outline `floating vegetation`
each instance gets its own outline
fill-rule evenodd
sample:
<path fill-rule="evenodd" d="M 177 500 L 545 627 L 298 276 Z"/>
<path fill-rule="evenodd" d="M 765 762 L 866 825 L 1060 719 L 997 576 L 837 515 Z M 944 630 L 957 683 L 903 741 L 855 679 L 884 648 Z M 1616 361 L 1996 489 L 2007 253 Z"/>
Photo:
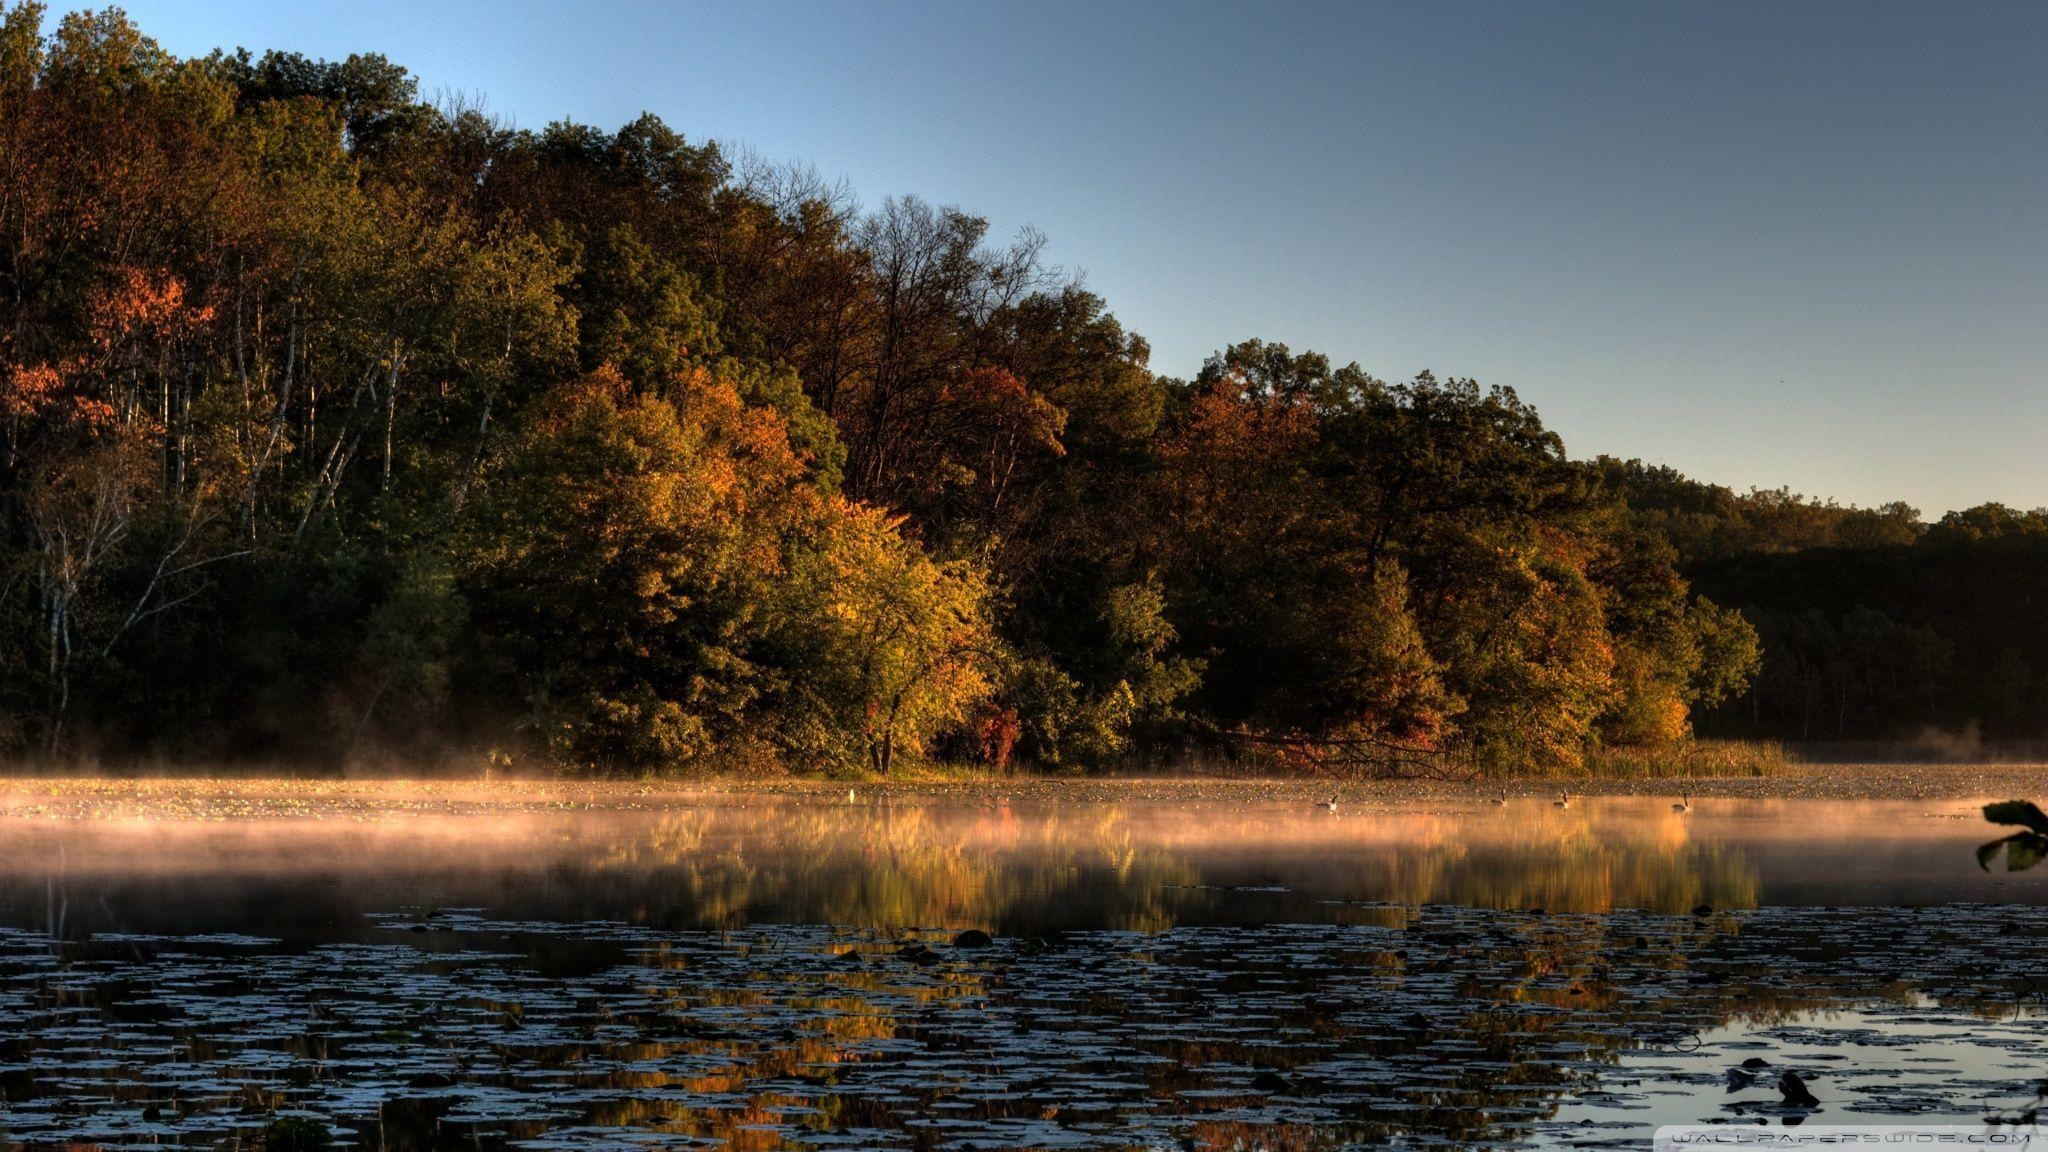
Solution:
<path fill-rule="evenodd" d="M 35 932 L 0 930 L 0 1147 L 198 1145 L 261 1136 L 269 1149 L 510 1147 L 557 1150 L 633 1147 L 1118 1147 L 1186 1142 L 1220 1148 L 1245 1139 L 1378 1143 L 1404 1136 L 1489 1144 L 1579 1139 L 1590 1116 L 1618 1139 L 1642 1136 L 1649 1083 L 1708 1120 L 1775 1106 L 1901 1116 L 1966 1115 L 2030 1094 L 2039 1069 L 1991 1082 L 1905 1046 L 1888 1059 L 1886 1025 L 1947 1024 L 1955 1051 L 2023 1054 L 2044 989 L 2031 977 L 2048 959 L 2048 911 L 1984 905 L 1940 909 L 1760 910 L 1704 918 L 1647 914 L 1548 915 L 1438 906 L 1391 909 L 1388 922 L 1072 932 L 1048 942 L 762 924 L 739 932 L 657 930 L 623 923 L 504 920 L 470 909 L 407 911 L 372 916 L 373 941 L 302 948 L 169 936 L 96 937 L 58 950 Z M 1832 1040 L 1856 1056 L 1858 1096 L 1847 1096 L 1839 1069 L 1750 1052 L 1722 1076 L 1685 1067 L 1660 1077 L 1658 1059 L 1708 1060 L 1744 1050 L 1711 1035 L 1732 1025 L 1788 1029 L 1818 1010 L 1849 1007 L 1869 1026 Z M 602 955 L 582 973 L 547 975 L 532 959 L 551 942 L 579 944 Z M 1813 1028 L 1783 1043 L 1815 1044 Z"/>

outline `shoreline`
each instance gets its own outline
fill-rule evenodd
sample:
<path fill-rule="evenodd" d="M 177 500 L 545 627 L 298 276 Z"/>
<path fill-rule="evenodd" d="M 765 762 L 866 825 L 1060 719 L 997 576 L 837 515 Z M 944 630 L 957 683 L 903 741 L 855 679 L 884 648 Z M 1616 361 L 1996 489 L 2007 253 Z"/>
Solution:
<path fill-rule="evenodd" d="M 280 802 L 348 802 L 398 808 L 551 804 L 599 808 L 657 808 L 686 797 L 790 799 L 858 797 L 916 804 L 999 800 L 1032 803 L 1311 803 L 1335 796 L 1340 803 L 1494 799 L 1503 792 L 1515 799 L 1542 798 L 1566 791 L 1575 797 L 1679 797 L 1742 799 L 1887 800 L 1987 800 L 2048 797 L 2048 764 L 1808 764 L 1770 775 L 1485 778 L 1471 781 L 1160 775 L 1074 778 L 1045 776 L 906 777 L 885 781 L 792 777 L 767 779 L 718 776 L 617 780 L 558 777 L 430 776 L 321 777 L 288 775 L 0 776 L 0 816 L 18 815 L 52 801 L 78 803 L 125 801 L 176 807 L 184 799 L 235 809 L 243 802 L 267 809 Z"/>

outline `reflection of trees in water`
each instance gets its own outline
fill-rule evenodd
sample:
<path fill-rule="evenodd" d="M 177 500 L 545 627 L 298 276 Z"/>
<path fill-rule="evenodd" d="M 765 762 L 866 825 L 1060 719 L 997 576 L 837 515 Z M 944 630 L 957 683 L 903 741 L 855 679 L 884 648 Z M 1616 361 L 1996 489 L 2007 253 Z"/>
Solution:
<path fill-rule="evenodd" d="M 616 827 L 587 854 L 594 876 L 653 871 L 689 903 L 698 924 L 737 925 L 762 917 L 884 927 L 1043 923 L 1053 909 L 1062 922 L 1157 930 L 1168 926 L 1202 894 L 1168 889 L 1220 881 L 1293 884 L 1320 894 L 1412 905 L 1445 902 L 1487 907 L 1587 911 L 1634 907 L 1663 911 L 1755 905 L 1760 879 L 1738 849 L 1690 840 L 1682 819 L 1610 824 L 1597 835 L 1583 818 L 1503 821 L 1488 827 L 1472 819 L 1406 815 L 1361 819 L 1347 824 L 1268 813 L 1209 819 L 1105 805 L 1024 814 L 995 804 L 980 809 L 878 808 L 703 809 Z"/>
<path fill-rule="evenodd" d="M 1195 882 L 1190 862 L 1166 849 L 1139 843 L 1113 806 L 1076 818 L 1022 819 L 1002 805 L 969 813 L 917 807 L 843 810 L 805 806 L 777 811 L 717 809 L 666 815 L 602 841 L 589 858 L 594 876 L 652 871 L 691 907 L 693 920 L 703 925 L 737 927 L 763 917 L 888 928 L 1008 923 L 1032 911 L 1065 905 L 1068 915 L 1115 927 L 1152 930 L 1172 923 L 1165 894 L 1170 887 Z M 1085 900 L 1094 916 L 1072 905 Z"/>
<path fill-rule="evenodd" d="M 599 1070 L 584 1085 L 601 1091 L 586 1108 L 586 1122 L 603 1127 L 623 1127 L 716 1140 L 735 1150 L 791 1147 L 781 1135 L 763 1126 L 795 1123 L 816 1131 L 847 1125 L 846 1099 L 832 1094 L 806 1095 L 758 1088 L 766 1081 L 792 1081 L 833 1084 L 838 1067 L 859 1062 L 870 1041 L 896 1039 L 904 1030 L 904 1022 L 869 998 L 877 994 L 904 995 L 877 975 L 847 977 L 828 996 L 809 992 L 810 979 L 788 978 L 774 989 L 688 989 L 658 986 L 643 988 L 658 1001 L 660 1018 L 686 1022 L 695 1010 L 762 1008 L 804 1017 L 798 1025 L 761 1039 L 744 1028 L 716 1030 L 711 1034 L 607 1046 Z M 940 987 L 910 990 L 912 1001 L 933 1007 L 979 994 L 981 981 L 963 974 Z M 734 1104 L 714 1108 L 694 1107 L 675 1098 L 674 1093 L 735 1098 Z M 694 1072 L 675 1072 L 662 1066 L 707 1062 L 714 1066 Z M 671 1022 L 667 1031 L 689 1031 Z"/>
<path fill-rule="evenodd" d="M 1493 821 L 1449 818 L 1390 820 L 1376 851 L 1334 857 L 1335 877 L 1348 890 L 1394 904 L 1456 903 L 1489 908 L 1591 912 L 1631 907 L 1676 913 L 1706 902 L 1722 908 L 1755 906 L 1760 888 L 1759 872 L 1736 847 L 1693 841 L 1681 819 L 1658 819 L 1641 822 L 1607 822 L 1596 830 L 1584 816 L 1543 814 L 1541 818 Z"/>
<path fill-rule="evenodd" d="M 670 929 L 793 921 L 887 928 L 978 926 L 1026 935 L 1091 926 L 1159 930 L 1181 923 L 1255 923 L 1269 918 L 1398 922 L 1402 906 L 1442 903 L 1561 912 L 1638 907 L 1666 911 L 1754 906 L 1759 874 L 1740 848 L 1690 838 L 1683 818 L 1591 822 L 1583 813 L 1325 813 L 1269 805 L 1190 808 L 1151 804 L 857 806 L 761 799 L 648 813 L 575 812 L 496 819 L 421 817 L 393 826 L 311 821 L 166 826 L 160 833 L 84 822 L 31 829 L 0 869 L 0 917 L 39 924 L 47 917 L 49 859 L 71 845 L 71 908 L 97 929 L 315 931 L 407 902 L 472 905 L 544 919 L 608 918 Z"/>

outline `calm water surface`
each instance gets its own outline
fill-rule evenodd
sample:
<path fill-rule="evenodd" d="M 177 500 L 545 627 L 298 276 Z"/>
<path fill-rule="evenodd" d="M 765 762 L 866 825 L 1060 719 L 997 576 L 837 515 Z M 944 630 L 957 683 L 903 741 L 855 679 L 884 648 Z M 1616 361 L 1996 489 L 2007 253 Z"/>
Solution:
<path fill-rule="evenodd" d="M 2031 1107 L 2048 1066 L 2039 1014 L 2048 980 L 2048 874 L 1985 875 L 1971 849 L 1994 836 L 1971 803 L 1712 799 L 1681 815 L 1663 798 L 1383 802 L 1326 810 L 1296 801 L 1137 799 L 1113 803 L 793 794 L 353 792 L 108 787 L 19 792 L 0 803 L 0 1149 L 78 1144 L 303 1147 L 308 1140 L 372 1148 L 1302 1148 L 1386 1145 L 1642 1147 L 1658 1122 L 1968 1121 Z M 1810 1083 L 1819 1108 L 1788 1107 L 1775 1085 L 1791 1069 Z M 956 942 L 971 927 L 994 936 L 986 948 Z"/>

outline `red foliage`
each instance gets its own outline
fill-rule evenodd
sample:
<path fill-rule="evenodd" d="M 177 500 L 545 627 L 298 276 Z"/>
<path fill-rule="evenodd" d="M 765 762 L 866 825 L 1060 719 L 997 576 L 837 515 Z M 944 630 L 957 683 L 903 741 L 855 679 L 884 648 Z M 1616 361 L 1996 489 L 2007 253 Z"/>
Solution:
<path fill-rule="evenodd" d="M 982 761 L 1000 770 L 1007 769 L 1013 749 L 1021 731 L 1019 715 L 1013 707 L 990 705 L 984 709 L 977 725 L 979 750 Z"/>

